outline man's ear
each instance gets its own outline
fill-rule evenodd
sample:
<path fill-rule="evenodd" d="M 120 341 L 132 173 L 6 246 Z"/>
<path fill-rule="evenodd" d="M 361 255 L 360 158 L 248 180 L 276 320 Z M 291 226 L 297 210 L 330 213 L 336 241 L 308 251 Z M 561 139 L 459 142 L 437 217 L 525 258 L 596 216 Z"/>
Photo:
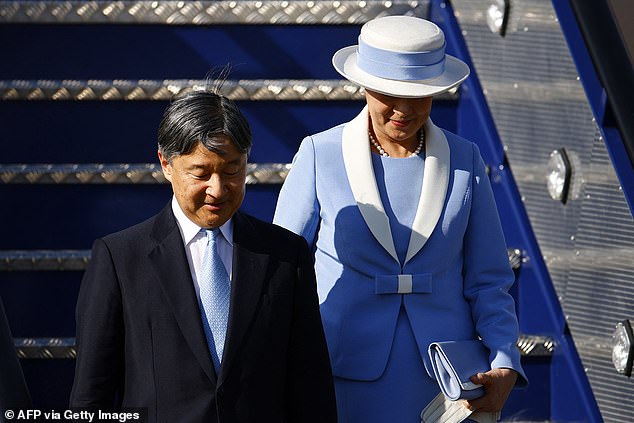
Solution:
<path fill-rule="evenodd" d="M 158 157 L 161 165 L 162 171 L 166 179 L 170 182 L 172 181 L 172 167 L 170 163 L 168 161 L 163 155 L 161 151 L 159 149 L 158 153 Z"/>

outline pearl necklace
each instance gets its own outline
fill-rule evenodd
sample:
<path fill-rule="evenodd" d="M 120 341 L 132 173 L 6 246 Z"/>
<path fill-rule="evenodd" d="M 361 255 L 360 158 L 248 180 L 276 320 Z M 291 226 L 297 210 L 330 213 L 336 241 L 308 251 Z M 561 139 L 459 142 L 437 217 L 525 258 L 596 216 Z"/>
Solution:
<path fill-rule="evenodd" d="M 370 130 L 368 130 L 368 133 L 371 144 L 375 147 L 381 156 L 385 157 L 389 157 L 389 155 L 380 145 L 376 140 L 372 134 Z M 421 152 L 424 145 L 425 133 L 422 127 L 420 131 L 419 142 L 414 152 L 410 154 L 410 157 L 416 156 Z"/>

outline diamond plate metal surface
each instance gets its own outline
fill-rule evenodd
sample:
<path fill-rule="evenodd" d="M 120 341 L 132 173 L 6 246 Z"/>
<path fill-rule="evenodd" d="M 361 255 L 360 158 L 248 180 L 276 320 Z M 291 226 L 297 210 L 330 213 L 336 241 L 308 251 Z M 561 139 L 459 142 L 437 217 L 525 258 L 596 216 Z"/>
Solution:
<path fill-rule="evenodd" d="M 532 335 L 523 335 L 519 337 L 517 344 L 518 348 L 523 356 L 536 356 L 543 357 L 552 355 L 555 349 L 555 343 L 551 338 L 542 336 Z"/>
<path fill-rule="evenodd" d="M 0 182 L 6 184 L 120 184 L 125 183 L 142 184 L 166 183 L 160 165 L 156 164 L 63 164 L 59 165 L 43 164 L 21 164 L 19 165 L 0 165 Z"/>
<path fill-rule="evenodd" d="M 166 101 L 177 95 L 194 90 L 202 90 L 214 86 L 216 81 L 194 80 L 0 80 L 0 100 L 41 100 L 76 101 Z M 231 99 L 255 101 L 262 100 L 363 100 L 363 90 L 358 86 L 345 80 L 227 80 L 222 83 L 220 93 Z"/>
<path fill-rule="evenodd" d="M 18 250 L 0 251 L 0 271 L 84 271 L 90 259 L 91 254 L 90 250 L 30 250 L 26 251 Z"/>
<path fill-rule="evenodd" d="M 153 24 L 176 25 L 259 24 L 293 25 L 320 24 L 362 24 L 373 18 L 385 15 L 403 14 L 423 17 L 427 16 L 429 1 L 405 1 L 401 0 L 379 1 L 345 1 L 86 1 L 9 1 L 0 3 L 0 23 L 27 24 Z"/>
<path fill-rule="evenodd" d="M 160 184 L 167 183 L 159 164 L 28 164 L 0 165 L 0 184 Z M 247 168 L 246 184 L 282 184 L 292 165 L 284 163 L 248 163 Z"/>
<path fill-rule="evenodd" d="M 167 101 L 178 95 L 184 94 L 190 91 L 204 90 L 215 85 L 215 81 L 195 80 L 0 80 L 0 101 L 118 101 Z M 305 101 L 364 100 L 364 89 L 346 80 L 228 80 L 223 82 L 219 92 L 228 98 L 238 101 Z M 439 101 L 452 101 L 459 99 L 459 92 L 455 89 L 435 97 Z"/>
<path fill-rule="evenodd" d="M 76 358 L 76 353 L 75 338 L 14 338 L 14 344 L 16 349 L 17 355 L 20 359 L 72 359 Z"/>
<path fill-rule="evenodd" d="M 603 141 L 594 119 L 551 2 L 547 0 L 525 0 L 512 2 L 509 25 L 504 38 L 490 31 L 486 22 L 486 12 L 492 2 L 487 0 L 453 0 L 453 5 L 502 141 L 513 173 L 573 338 L 603 418 L 611 422 L 634 422 L 634 387 L 632 381 L 618 375 L 611 362 L 611 338 L 616 322 L 634 316 L 634 270 L 631 263 L 634 252 L 634 222 Z M 546 190 L 546 170 L 550 152 L 563 147 L 570 153 L 573 168 L 572 195 L 566 204 L 551 199 Z M 538 304 L 533 311 L 540 312 Z"/>
<path fill-rule="evenodd" d="M 282 184 L 286 178 L 291 168 L 291 163 L 273 163 L 269 164 L 247 164 L 247 171 L 246 184 Z"/>
<path fill-rule="evenodd" d="M 522 252 L 518 249 L 509 248 L 507 251 L 509 262 L 510 265 L 513 270 L 517 270 L 521 267 L 522 259 Z"/>

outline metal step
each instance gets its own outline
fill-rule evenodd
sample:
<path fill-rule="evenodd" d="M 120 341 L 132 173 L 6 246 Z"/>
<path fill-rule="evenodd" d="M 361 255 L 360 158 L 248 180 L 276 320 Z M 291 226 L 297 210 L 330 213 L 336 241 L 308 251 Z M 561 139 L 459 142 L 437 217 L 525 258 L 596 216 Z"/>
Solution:
<path fill-rule="evenodd" d="M 420 16 L 427 16 L 429 1 L 410 1 L 404 0 L 382 1 L 318 1 L 187 1 L 88 1 L 84 2 L 72 1 L 13 1 L 0 3 L 0 23 L 27 24 L 95 24 L 182 25 L 273 24 L 277 25 L 334 24 L 361 24 L 376 17 L 385 15 L 406 14 Z"/>
<path fill-rule="evenodd" d="M 373 18 L 388 14 L 406 14 L 424 17 L 428 14 L 429 1 L 392 0 L 388 1 L 318 1 L 197 1 L 193 2 L 175 1 L 89 1 L 85 2 L 71 1 L 14 1 L 0 3 L 0 23 L 25 24 L 151 24 L 174 25 L 248 24 L 302 25 L 309 24 L 361 24 Z"/>
<path fill-rule="evenodd" d="M 142 164 L 125 164 L 16 164 L 6 165 L 0 164 L 0 184 L 167 184 L 159 164 L 146 163 Z M 291 164 L 287 163 L 248 163 L 247 168 L 246 184 L 282 184 L 290 169 Z"/>
<path fill-rule="evenodd" d="M 118 80 L 0 80 L 0 101 L 39 100 L 72 101 L 167 101 L 179 94 L 221 85 L 220 92 L 228 98 L 238 101 L 283 101 L 364 100 L 364 89 L 346 80 L 295 80 L 287 79 L 265 80 L 226 80 L 221 82 L 213 80 Z M 435 101 L 454 101 L 459 99 L 457 88 L 435 97 Z"/>

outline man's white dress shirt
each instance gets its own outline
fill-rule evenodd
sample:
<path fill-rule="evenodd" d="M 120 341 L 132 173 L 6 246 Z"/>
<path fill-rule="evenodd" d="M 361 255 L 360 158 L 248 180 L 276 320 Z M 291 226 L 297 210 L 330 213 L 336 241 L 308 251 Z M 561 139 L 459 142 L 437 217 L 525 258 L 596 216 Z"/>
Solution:
<path fill-rule="evenodd" d="M 207 237 L 205 232 L 201 232 L 202 228 L 190 220 L 181 209 L 174 195 L 171 204 L 184 244 L 188 262 L 198 300 L 200 301 L 200 294 L 199 279 L 202 269 L 202 262 L 207 246 Z M 233 241 L 233 228 L 232 219 L 229 220 L 219 228 L 222 236 L 218 238 L 217 248 L 219 254 L 226 269 L 230 279 L 232 278 Z"/>

